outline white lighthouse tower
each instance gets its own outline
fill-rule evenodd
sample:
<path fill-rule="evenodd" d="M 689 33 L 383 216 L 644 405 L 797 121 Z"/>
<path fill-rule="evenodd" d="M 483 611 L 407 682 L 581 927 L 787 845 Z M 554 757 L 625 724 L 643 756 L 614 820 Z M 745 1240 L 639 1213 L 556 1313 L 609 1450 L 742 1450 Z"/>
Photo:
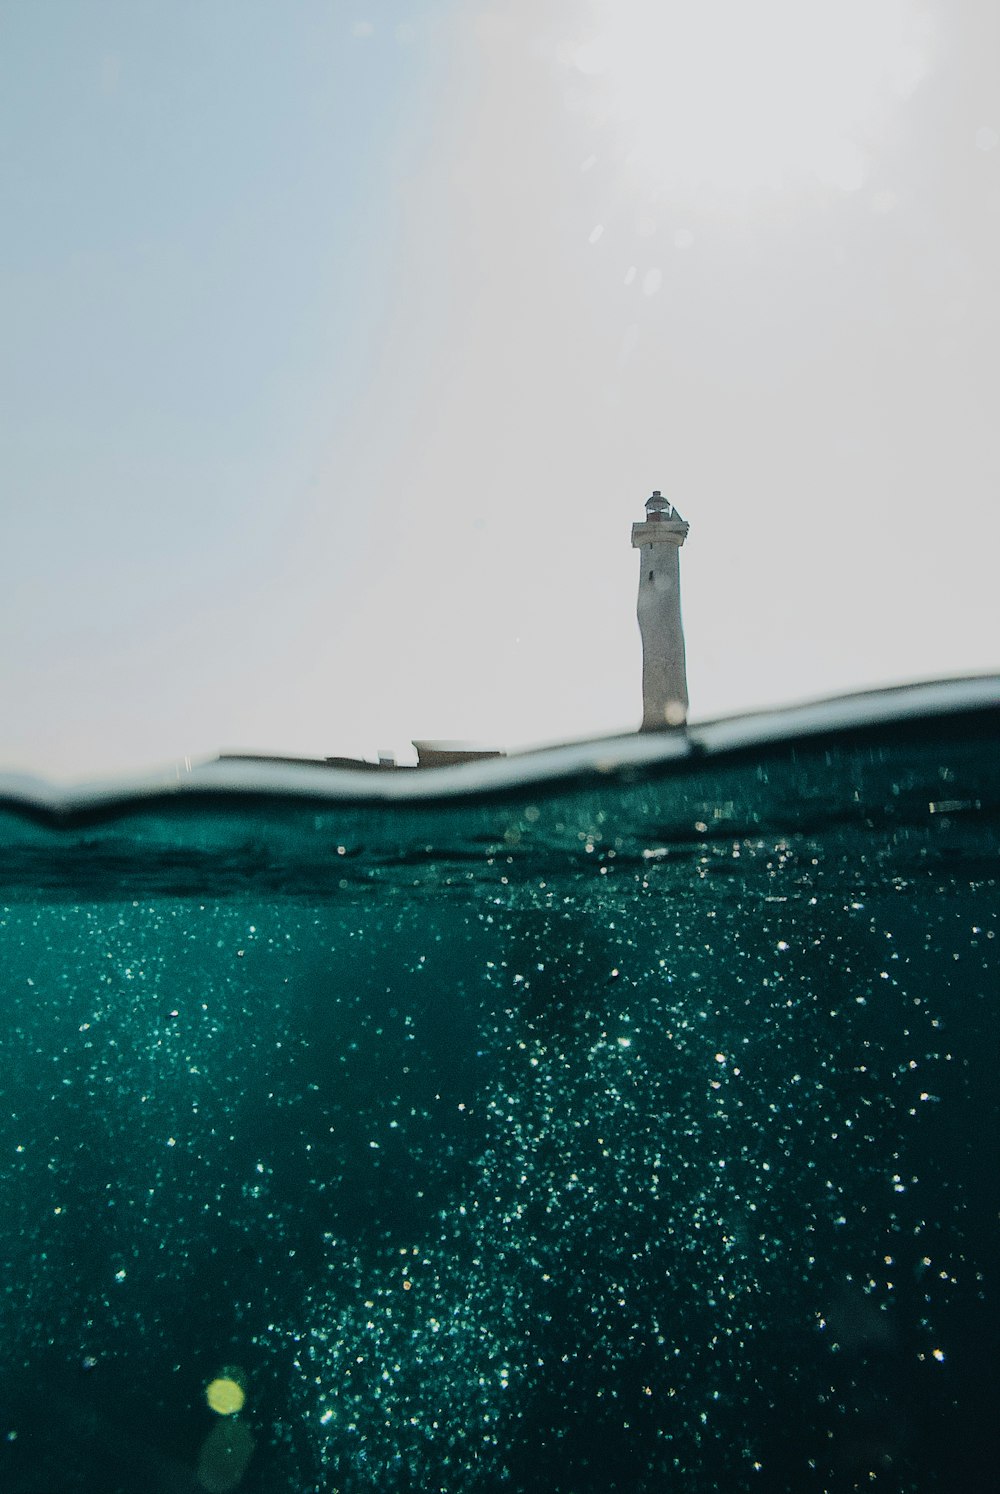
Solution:
<path fill-rule="evenodd" d="M 637 611 L 643 650 L 643 731 L 684 725 L 688 703 L 685 649 L 681 615 L 679 553 L 690 527 L 657 489 L 645 503 L 646 520 L 632 525 L 631 543 L 641 553 Z"/>

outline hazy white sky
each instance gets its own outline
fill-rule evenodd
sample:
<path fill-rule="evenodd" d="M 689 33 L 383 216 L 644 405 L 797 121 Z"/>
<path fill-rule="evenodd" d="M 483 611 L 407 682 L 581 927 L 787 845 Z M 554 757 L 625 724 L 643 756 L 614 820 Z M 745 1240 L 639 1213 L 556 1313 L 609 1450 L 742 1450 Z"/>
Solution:
<path fill-rule="evenodd" d="M 320 755 L 395 747 L 419 735 L 514 744 L 634 728 L 642 715 L 635 559 L 628 533 L 652 487 L 662 488 L 692 525 L 680 562 L 693 718 L 888 682 L 997 667 L 1000 440 L 1000 8 L 991 0 L 496 0 L 269 0 L 0 0 L 0 500 L 1 766 L 57 776 L 86 776 L 236 748 Z"/>

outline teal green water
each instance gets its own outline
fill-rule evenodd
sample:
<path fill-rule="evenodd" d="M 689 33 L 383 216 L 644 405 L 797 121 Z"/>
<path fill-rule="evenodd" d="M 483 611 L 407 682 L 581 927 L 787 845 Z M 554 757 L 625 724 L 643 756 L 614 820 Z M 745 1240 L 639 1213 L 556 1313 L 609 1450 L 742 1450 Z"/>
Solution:
<path fill-rule="evenodd" d="M 995 717 L 983 712 L 658 769 L 587 776 L 424 804 L 346 804 L 263 793 L 191 795 L 62 815 L 12 805 L 0 818 L 0 988 L 3 1004 L 0 1134 L 0 1487 L 8 1494 L 112 1494 L 143 1490 L 491 1491 L 973 1489 L 996 1452 L 998 1121 L 998 755 Z M 204 1388 L 228 1372 L 246 1391 L 236 1422 L 210 1410 Z"/>

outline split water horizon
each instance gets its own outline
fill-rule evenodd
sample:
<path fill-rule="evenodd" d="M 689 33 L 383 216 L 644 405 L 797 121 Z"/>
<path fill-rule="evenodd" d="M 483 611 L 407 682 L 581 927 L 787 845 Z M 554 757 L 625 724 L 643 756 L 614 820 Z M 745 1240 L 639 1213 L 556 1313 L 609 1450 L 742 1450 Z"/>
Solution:
<path fill-rule="evenodd" d="M 0 1485 L 7 1494 L 130 1494 L 134 1491 L 493 1491 L 970 1490 L 996 1462 L 997 1224 L 1000 1135 L 997 1018 L 1000 680 L 988 677 L 907 687 L 767 714 L 415 773 L 363 774 L 277 764 L 222 762 L 88 789 L 0 779 L 0 967 L 4 1005 L 0 1163 L 4 1284 L 0 1371 Z"/>

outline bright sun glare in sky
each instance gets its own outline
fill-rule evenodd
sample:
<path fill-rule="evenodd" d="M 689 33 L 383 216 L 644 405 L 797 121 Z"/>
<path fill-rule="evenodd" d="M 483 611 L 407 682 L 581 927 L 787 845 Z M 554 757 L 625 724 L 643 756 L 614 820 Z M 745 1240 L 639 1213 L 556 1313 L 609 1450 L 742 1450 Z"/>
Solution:
<path fill-rule="evenodd" d="M 859 189 L 867 178 L 866 139 L 887 104 L 910 95 L 926 71 L 926 36 L 911 9 L 900 0 L 841 0 L 835 5 L 804 4 L 802 0 L 704 0 L 679 11 L 653 0 L 598 0 L 590 33 L 571 50 L 570 63 L 593 84 L 593 106 L 618 138 L 630 176 L 641 190 L 711 187 L 738 192 L 807 180 L 848 191 Z"/>
<path fill-rule="evenodd" d="M 1 632 L 0 769 L 81 779 L 232 749 L 308 756 L 409 753 L 414 736 L 514 747 L 636 729 L 642 710 L 637 558 L 629 534 L 658 486 L 692 526 L 679 564 L 693 721 L 884 684 L 995 668 L 1000 276 L 1000 5 L 994 0 L 301 0 L 293 6 L 0 3 L 0 197 L 6 209 L 0 247 Z"/>

